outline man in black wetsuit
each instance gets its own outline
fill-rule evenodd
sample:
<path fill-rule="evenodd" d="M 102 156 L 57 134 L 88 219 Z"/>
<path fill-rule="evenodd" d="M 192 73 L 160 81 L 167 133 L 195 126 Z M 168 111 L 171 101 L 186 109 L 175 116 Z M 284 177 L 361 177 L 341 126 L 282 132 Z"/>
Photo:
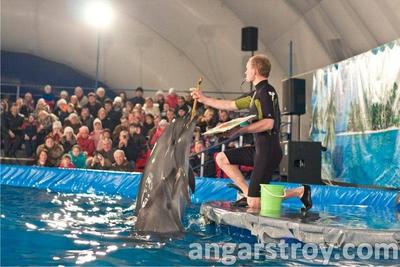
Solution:
<path fill-rule="evenodd" d="M 204 104 L 218 109 L 231 110 L 248 109 L 251 113 L 256 115 L 255 121 L 248 126 L 236 129 L 231 134 L 231 136 L 253 133 L 255 141 L 254 146 L 238 148 L 218 153 L 216 159 L 218 166 L 234 181 L 235 185 L 239 187 L 246 197 L 240 200 L 236 204 L 242 204 L 247 205 L 252 208 L 260 208 L 260 184 L 265 184 L 270 182 L 274 170 L 278 167 L 282 157 L 279 138 L 280 120 L 280 112 L 277 93 L 273 87 L 268 83 L 268 79 L 271 67 L 269 59 L 263 55 L 257 55 L 250 58 L 246 66 L 246 81 L 254 84 L 255 90 L 235 100 L 221 100 L 208 97 L 204 95 L 198 90 L 194 90 L 192 93 L 193 98 Z M 286 198 L 295 197 L 300 197 L 305 207 L 302 209 L 306 211 L 312 207 L 311 198 L 311 194 L 309 186 L 305 186 L 286 191 Z M 243 175 L 239 170 L 238 165 L 254 166 L 248 186 Z"/>

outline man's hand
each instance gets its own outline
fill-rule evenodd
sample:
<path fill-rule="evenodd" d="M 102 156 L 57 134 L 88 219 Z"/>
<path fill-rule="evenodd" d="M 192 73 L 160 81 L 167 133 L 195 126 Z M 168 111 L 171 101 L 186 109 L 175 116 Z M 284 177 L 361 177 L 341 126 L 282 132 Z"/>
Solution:
<path fill-rule="evenodd" d="M 9 132 L 8 132 L 11 138 L 15 138 L 15 135 L 10 129 Z"/>
<path fill-rule="evenodd" d="M 232 139 L 239 136 L 247 133 L 247 129 L 248 128 L 244 127 L 237 126 L 232 129 L 228 131 L 224 134 L 224 136 L 231 139 L 232 137 Z"/>
<path fill-rule="evenodd" d="M 198 88 L 190 88 L 192 98 L 195 100 L 200 101 L 198 102 L 203 103 L 205 97 L 202 93 Z"/>

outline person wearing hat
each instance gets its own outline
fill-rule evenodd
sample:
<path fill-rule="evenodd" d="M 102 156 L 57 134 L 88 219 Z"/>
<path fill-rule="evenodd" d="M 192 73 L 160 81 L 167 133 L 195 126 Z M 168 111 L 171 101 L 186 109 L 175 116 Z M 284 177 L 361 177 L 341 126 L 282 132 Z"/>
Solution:
<path fill-rule="evenodd" d="M 143 106 L 145 102 L 145 100 L 143 96 L 143 88 L 141 87 L 137 87 L 136 91 L 135 92 L 135 97 L 129 100 L 131 101 L 133 106 L 134 106 L 139 103 L 140 104 Z"/>
<path fill-rule="evenodd" d="M 171 108 L 175 110 L 178 103 L 178 95 L 176 93 L 174 88 L 170 88 L 169 91 L 169 92 L 166 98 L 166 103 L 168 103 L 170 107 Z"/>
<path fill-rule="evenodd" d="M 98 118 L 96 118 L 93 122 L 93 130 L 90 134 L 90 137 L 93 141 L 96 149 L 97 151 L 98 144 L 100 140 L 102 132 L 103 132 L 102 123 L 100 119 Z"/>
<path fill-rule="evenodd" d="M 60 121 L 54 121 L 52 125 L 52 130 L 49 134 L 49 136 L 51 136 L 56 143 L 60 143 L 60 140 L 62 136 L 62 125 Z"/>
<path fill-rule="evenodd" d="M 94 117 L 96 116 L 98 111 L 102 106 L 100 102 L 96 100 L 96 94 L 92 92 L 91 91 L 88 95 L 88 103 L 83 107 L 87 107 L 89 110 L 90 114 Z"/>
<path fill-rule="evenodd" d="M 76 136 L 74 133 L 73 129 L 71 127 L 67 126 L 66 128 L 65 126 L 64 132 L 61 138 L 60 143 L 63 147 L 65 152 L 69 152 L 76 143 L 77 143 Z"/>
<path fill-rule="evenodd" d="M 71 156 L 68 154 L 64 154 L 61 159 L 61 161 L 59 167 L 62 168 L 75 168 L 75 166 L 72 162 L 71 160 Z"/>

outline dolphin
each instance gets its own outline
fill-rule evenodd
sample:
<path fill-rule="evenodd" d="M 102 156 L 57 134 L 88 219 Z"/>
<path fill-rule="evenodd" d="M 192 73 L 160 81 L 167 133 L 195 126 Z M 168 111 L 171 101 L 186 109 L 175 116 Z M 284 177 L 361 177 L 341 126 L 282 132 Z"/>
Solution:
<path fill-rule="evenodd" d="M 187 115 L 185 118 L 178 118 L 171 122 L 157 142 L 152 150 L 151 155 L 147 163 L 141 180 L 136 202 L 136 229 L 139 233 L 158 234 L 178 234 L 183 232 L 182 218 L 184 214 L 185 204 L 190 204 L 189 187 L 193 193 L 195 189 L 194 174 L 190 167 L 189 162 L 190 147 L 193 139 L 193 134 L 196 122 Z"/>

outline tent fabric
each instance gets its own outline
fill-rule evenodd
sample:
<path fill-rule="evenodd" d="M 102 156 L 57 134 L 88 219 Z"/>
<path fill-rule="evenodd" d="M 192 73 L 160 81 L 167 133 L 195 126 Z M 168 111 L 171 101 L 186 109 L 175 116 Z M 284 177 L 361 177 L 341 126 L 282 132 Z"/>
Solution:
<path fill-rule="evenodd" d="M 101 81 L 113 88 L 134 88 L 139 85 L 148 88 L 167 89 L 171 87 L 182 90 L 192 87 L 200 76 L 204 77 L 203 87 L 222 96 L 228 91 L 247 92 L 248 86 L 239 89 L 246 61 L 251 52 L 241 52 L 241 28 L 247 26 L 255 26 L 259 28 L 258 52 L 268 54 L 272 61 L 271 84 L 280 87 L 281 80 L 288 76 L 289 60 L 289 42 L 293 40 L 293 74 L 300 74 L 353 56 L 398 38 L 400 19 L 400 3 L 396 0 L 350 0 L 346 1 L 314 0 L 301 1 L 297 0 L 278 1 L 270 0 L 203 0 L 160 0 L 110 1 L 115 16 L 108 28 L 98 30 L 85 23 L 84 11 L 87 1 L 51 0 L 2 0 L 1 5 L 1 42 L 2 50 L 26 53 L 64 64 L 94 78 L 96 70 L 97 38 L 100 37 L 100 62 L 99 77 Z"/>

